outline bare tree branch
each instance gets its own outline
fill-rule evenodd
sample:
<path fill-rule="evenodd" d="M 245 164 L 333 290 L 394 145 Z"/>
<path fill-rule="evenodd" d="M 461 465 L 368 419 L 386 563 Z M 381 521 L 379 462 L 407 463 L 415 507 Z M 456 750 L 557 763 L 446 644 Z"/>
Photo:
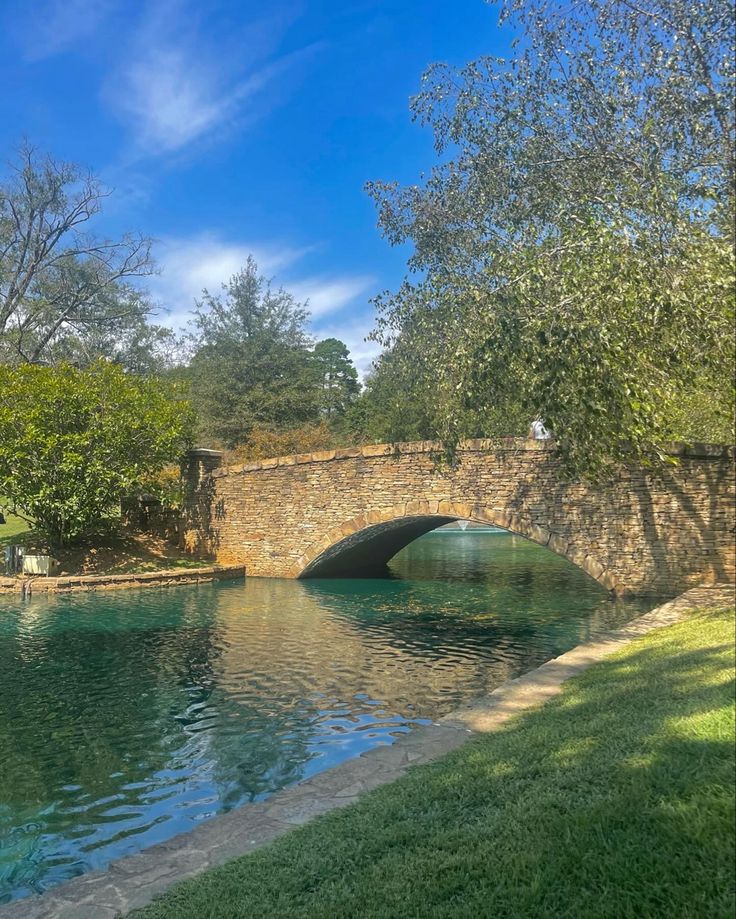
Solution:
<path fill-rule="evenodd" d="M 76 328 L 90 329 L 130 312 L 140 315 L 149 309 L 139 297 L 136 301 L 126 291 L 127 281 L 154 273 L 150 238 L 128 233 L 118 240 L 100 238 L 85 228 L 100 211 L 109 192 L 90 174 L 85 174 L 75 165 L 39 156 L 32 146 L 24 144 L 10 168 L 10 180 L 0 187 L 0 342 L 5 352 L 12 351 L 19 360 L 39 361 L 58 334 L 73 320 Z"/>

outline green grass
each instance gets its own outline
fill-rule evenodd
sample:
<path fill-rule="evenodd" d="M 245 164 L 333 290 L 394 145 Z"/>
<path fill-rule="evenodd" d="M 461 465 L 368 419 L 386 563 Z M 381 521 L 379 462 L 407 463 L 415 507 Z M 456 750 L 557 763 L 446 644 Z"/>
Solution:
<path fill-rule="evenodd" d="M 6 523 L 0 526 L 0 547 L 12 543 L 23 543 L 25 538 L 31 534 L 31 529 L 28 523 L 20 518 L 7 512 L 5 515 Z"/>
<path fill-rule="evenodd" d="M 570 682 L 558 699 L 519 718 L 498 733 L 473 739 L 461 750 L 372 793 L 350 808 L 329 814 L 262 849 L 180 885 L 136 915 L 137 919 L 199 919 L 236 917 L 286 919 L 484 917 L 497 919 L 693 917 L 733 919 L 734 911 L 734 611 L 705 612 L 679 625 L 654 632 Z"/>

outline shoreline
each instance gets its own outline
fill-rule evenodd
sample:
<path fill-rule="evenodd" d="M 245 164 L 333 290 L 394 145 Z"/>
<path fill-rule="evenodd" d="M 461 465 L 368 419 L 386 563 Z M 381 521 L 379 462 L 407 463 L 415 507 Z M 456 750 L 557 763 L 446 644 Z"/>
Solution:
<path fill-rule="evenodd" d="M 199 568 L 166 569 L 135 573 L 100 575 L 67 575 L 55 577 L 36 576 L 20 577 L 0 577 L 0 595 L 12 595 L 19 594 L 26 597 L 35 592 L 44 593 L 64 593 L 76 591 L 85 591 L 127 589 L 141 587 L 166 587 L 205 582 L 243 578 L 247 575 L 243 565 L 229 566 L 213 565 Z"/>
<path fill-rule="evenodd" d="M 647 632 L 684 620 L 693 609 L 733 603 L 733 585 L 720 584 L 713 587 L 696 587 L 668 602 L 659 605 L 617 629 L 606 631 L 516 678 L 507 681 L 487 695 L 397 739 L 391 746 L 378 746 L 357 757 L 270 796 L 266 801 L 245 804 L 216 816 L 192 830 L 113 862 L 106 869 L 87 873 L 56 886 L 43 895 L 22 898 L 0 906 L 0 919 L 78 919 L 83 916 L 116 918 L 144 906 L 174 884 L 257 849 L 318 816 L 356 802 L 366 792 L 400 778 L 412 766 L 431 762 L 464 745 L 472 736 L 496 730 L 517 713 L 539 706 L 562 691 L 565 682 Z"/>

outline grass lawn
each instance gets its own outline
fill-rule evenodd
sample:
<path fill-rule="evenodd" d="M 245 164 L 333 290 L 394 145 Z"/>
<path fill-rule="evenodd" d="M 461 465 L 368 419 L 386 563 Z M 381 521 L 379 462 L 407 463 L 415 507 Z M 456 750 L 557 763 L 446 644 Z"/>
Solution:
<path fill-rule="evenodd" d="M 23 543 L 23 536 L 30 533 L 30 527 L 28 523 L 20 518 L 8 513 L 4 515 L 7 523 L 0 525 L 0 547 L 15 542 Z"/>
<path fill-rule="evenodd" d="M 499 732 L 474 739 L 462 749 L 429 766 L 416 768 L 398 782 L 373 792 L 352 807 L 329 814 L 262 849 L 177 886 L 145 910 L 135 913 L 136 919 L 200 919 L 229 917 L 291 919 L 480 917 L 540 919 L 566 917 L 734 919 L 734 611 L 705 612 L 677 625 L 651 633 L 569 683 L 559 698 L 520 717 Z"/>

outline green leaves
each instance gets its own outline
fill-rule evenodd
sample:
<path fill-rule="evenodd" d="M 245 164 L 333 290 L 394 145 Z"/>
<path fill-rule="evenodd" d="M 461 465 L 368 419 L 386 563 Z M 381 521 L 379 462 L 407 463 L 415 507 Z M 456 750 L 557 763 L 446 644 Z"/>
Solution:
<path fill-rule="evenodd" d="M 316 343 L 312 352 L 312 358 L 318 389 L 321 390 L 319 412 L 329 421 L 334 421 L 343 416 L 357 396 L 360 390 L 357 373 L 344 343 L 334 338 L 328 338 Z"/>
<path fill-rule="evenodd" d="M 192 401 L 198 410 L 201 436 L 209 442 L 234 447 L 247 441 L 251 431 L 263 429 L 282 431 L 316 423 L 325 418 L 332 423 L 342 416 L 358 390 L 357 376 L 345 345 L 336 339 L 328 339 L 313 346 L 306 332 L 307 309 L 285 290 L 273 288 L 260 273 L 252 257 L 216 297 L 206 291 L 195 315 L 194 350 L 190 371 Z"/>
<path fill-rule="evenodd" d="M 58 369 L 29 364 L 17 367 L 0 366 L 0 492 L 9 504 L 33 518 L 54 544 L 63 545 L 81 534 L 85 529 L 116 506 L 122 494 L 170 462 L 177 460 L 188 443 L 192 417 L 188 405 L 158 380 L 130 377 L 119 367 L 100 360 L 84 371 L 63 363 Z"/>
<path fill-rule="evenodd" d="M 431 67 L 412 106 L 415 116 L 433 128 L 437 149 L 445 155 L 423 186 L 370 185 L 369 190 L 379 203 L 379 224 L 391 243 L 413 242 L 409 278 L 395 295 L 379 300 L 379 335 L 387 345 L 401 340 L 401 351 L 434 390 L 433 426 L 451 448 L 459 437 L 515 430 L 522 416 L 542 415 L 571 471 L 595 475 L 632 452 L 656 459 L 664 441 L 681 435 L 732 439 L 734 342 L 733 175 L 734 113 L 729 101 L 734 85 L 732 11 L 726 2 L 684 5 L 677 0 L 644 0 L 634 7 L 626 0 L 593 0 L 568 14 L 544 0 L 508 0 L 503 13 L 523 33 L 513 65 L 486 56 L 457 71 L 445 66 Z M 703 428 L 687 423 L 681 405 L 701 404 Z"/>

